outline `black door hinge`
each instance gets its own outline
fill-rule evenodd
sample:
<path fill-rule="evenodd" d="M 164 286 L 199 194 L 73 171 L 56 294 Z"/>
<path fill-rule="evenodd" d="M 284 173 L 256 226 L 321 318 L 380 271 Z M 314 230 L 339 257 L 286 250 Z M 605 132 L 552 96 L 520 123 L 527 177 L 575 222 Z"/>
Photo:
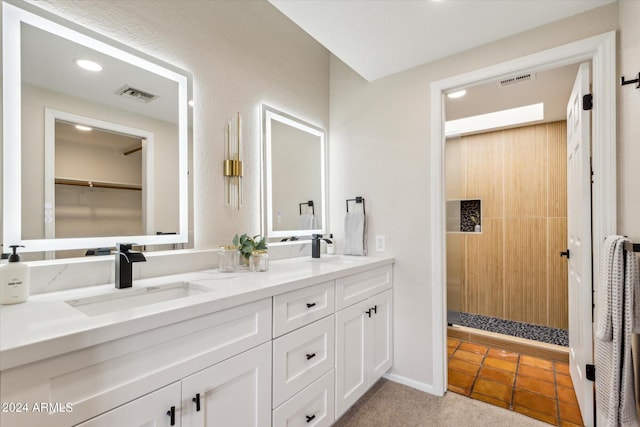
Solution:
<path fill-rule="evenodd" d="M 583 110 L 588 111 L 588 110 L 592 110 L 593 106 L 593 95 L 591 94 L 587 94 L 583 96 Z"/>
<path fill-rule="evenodd" d="M 595 365 L 591 364 L 587 364 L 586 367 L 586 378 L 591 381 L 595 381 Z"/>

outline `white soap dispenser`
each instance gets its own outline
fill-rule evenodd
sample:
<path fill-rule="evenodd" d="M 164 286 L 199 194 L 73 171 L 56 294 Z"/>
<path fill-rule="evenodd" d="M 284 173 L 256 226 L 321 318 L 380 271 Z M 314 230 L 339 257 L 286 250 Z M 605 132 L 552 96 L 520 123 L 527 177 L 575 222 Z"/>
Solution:
<path fill-rule="evenodd" d="M 25 246 L 15 245 L 11 245 L 13 253 L 9 256 L 8 263 L 0 266 L 0 305 L 20 303 L 26 301 L 29 296 L 29 291 L 30 273 L 28 264 L 20 262 L 20 257 L 17 253 L 17 248 Z"/>

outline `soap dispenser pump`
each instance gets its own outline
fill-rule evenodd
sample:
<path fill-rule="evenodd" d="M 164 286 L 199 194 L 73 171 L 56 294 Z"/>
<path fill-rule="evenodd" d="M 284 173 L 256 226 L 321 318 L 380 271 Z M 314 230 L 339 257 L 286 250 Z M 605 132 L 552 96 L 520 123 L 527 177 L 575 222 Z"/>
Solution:
<path fill-rule="evenodd" d="M 20 303 L 26 301 L 29 296 L 29 291 L 30 273 L 28 265 L 20 261 L 20 257 L 17 253 L 17 248 L 25 246 L 17 245 L 10 245 L 13 253 L 9 256 L 8 263 L 0 266 L 0 305 Z"/>

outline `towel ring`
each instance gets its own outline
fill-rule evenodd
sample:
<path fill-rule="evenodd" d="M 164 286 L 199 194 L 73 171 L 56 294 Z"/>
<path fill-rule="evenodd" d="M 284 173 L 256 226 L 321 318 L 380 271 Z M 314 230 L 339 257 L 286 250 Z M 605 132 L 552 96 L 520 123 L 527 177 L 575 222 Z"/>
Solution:
<path fill-rule="evenodd" d="M 355 197 L 357 198 L 351 199 L 347 199 L 346 202 L 346 208 L 347 214 L 349 211 L 349 202 L 352 201 L 358 204 L 362 203 L 363 213 L 366 213 L 365 204 L 365 200 L 363 197 L 359 196 Z"/>
<path fill-rule="evenodd" d="M 314 203 L 311 199 L 311 201 L 300 203 L 299 204 L 299 214 L 302 215 L 302 205 L 306 205 L 312 209 L 312 214 L 315 215 L 314 204 Z"/>

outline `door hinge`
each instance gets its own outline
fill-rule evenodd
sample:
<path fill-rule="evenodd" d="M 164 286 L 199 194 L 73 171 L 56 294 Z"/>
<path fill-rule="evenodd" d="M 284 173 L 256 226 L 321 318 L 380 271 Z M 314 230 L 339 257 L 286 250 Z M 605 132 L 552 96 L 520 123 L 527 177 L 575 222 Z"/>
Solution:
<path fill-rule="evenodd" d="M 593 106 L 593 95 L 591 94 L 587 94 L 583 96 L 583 110 L 587 111 L 592 110 Z"/>
<path fill-rule="evenodd" d="M 591 381 L 595 381 L 595 365 L 591 364 L 587 364 L 586 367 L 586 378 Z"/>

